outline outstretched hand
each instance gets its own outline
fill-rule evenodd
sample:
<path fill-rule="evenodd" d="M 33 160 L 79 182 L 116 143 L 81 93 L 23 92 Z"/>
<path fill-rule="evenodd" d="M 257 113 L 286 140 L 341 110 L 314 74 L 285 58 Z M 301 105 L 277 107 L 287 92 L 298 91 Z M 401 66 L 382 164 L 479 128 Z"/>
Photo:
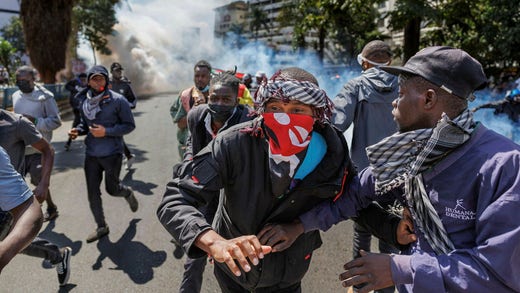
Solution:
<path fill-rule="evenodd" d="M 272 247 L 272 252 L 279 252 L 284 250 L 290 247 L 294 242 L 303 232 L 303 228 L 299 222 L 292 222 L 294 223 L 278 224 L 271 224 L 267 225 L 259 232 L 257 236 L 260 240 L 260 243 Z"/>
<path fill-rule="evenodd" d="M 362 250 L 360 251 L 361 257 L 360 257 L 349 262 L 344 265 L 345 272 L 339 275 L 339 278 L 342 282 L 343 287 L 348 287 L 363 284 L 365 285 L 358 290 L 359 293 L 367 293 L 375 290 L 392 286 L 394 284 L 391 273 L 391 265 L 390 263 L 391 257 L 387 254 L 368 253 Z"/>
<path fill-rule="evenodd" d="M 228 240 L 223 238 L 215 239 L 211 244 L 207 246 L 207 251 L 215 262 L 226 263 L 227 267 L 237 276 L 241 276 L 241 271 L 237 265 L 237 261 L 243 271 L 248 272 L 251 270 L 250 263 L 256 266 L 259 264 L 259 259 L 263 259 L 264 255 L 271 252 L 271 247 L 261 245 L 257 237 L 253 235 L 249 235 L 245 236 L 242 236 Z"/>

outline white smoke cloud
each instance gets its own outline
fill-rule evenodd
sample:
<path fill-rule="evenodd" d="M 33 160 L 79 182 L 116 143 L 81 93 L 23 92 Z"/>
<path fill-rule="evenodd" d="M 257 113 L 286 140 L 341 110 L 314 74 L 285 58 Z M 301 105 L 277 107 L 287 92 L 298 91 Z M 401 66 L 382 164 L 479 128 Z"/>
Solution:
<path fill-rule="evenodd" d="M 344 83 L 360 74 L 360 69 L 340 67 L 334 70 L 321 68 L 315 53 L 311 52 L 302 53 L 296 58 L 273 52 L 272 48 L 251 41 L 243 44 L 240 49 L 231 48 L 212 38 L 215 14 L 213 9 L 231 2 L 230 0 L 199 1 L 187 0 L 131 0 L 124 3 L 118 10 L 117 15 L 119 22 L 115 28 L 117 34 L 109 38 L 109 45 L 114 54 L 109 56 L 97 55 L 98 62 L 108 68 L 112 62 L 120 62 L 125 69 L 125 73 L 132 81 L 132 85 L 138 94 L 147 94 L 168 91 L 179 91 L 193 84 L 193 66 L 200 58 L 210 62 L 214 68 L 231 69 L 237 66 L 239 72 L 254 74 L 259 70 L 266 72 L 268 77 L 281 67 L 297 66 L 305 69 L 316 76 L 320 84 L 332 99 L 338 93 Z M 475 112 L 475 118 L 490 128 L 520 143 L 520 130 L 506 117 L 493 115 L 493 110 L 483 110 Z M 90 61 L 89 66 L 93 65 L 91 48 L 80 47 L 79 55 Z M 483 92 L 470 107 L 490 101 L 489 95 Z"/>
<path fill-rule="evenodd" d="M 331 97 L 339 91 L 341 85 L 346 79 L 333 78 L 332 73 L 323 75 L 323 70 L 318 67 L 320 63 L 314 53 L 305 53 L 297 58 L 274 53 L 273 49 L 262 44 L 253 42 L 244 42 L 240 49 L 232 48 L 213 38 L 213 31 L 215 15 L 214 8 L 231 2 L 225 0 L 215 1 L 159 0 L 126 1 L 117 11 L 118 23 L 115 27 L 116 35 L 109 37 L 109 46 L 113 53 L 109 56 L 97 54 L 98 63 L 109 67 L 112 62 L 120 62 L 137 93 L 142 94 L 180 90 L 193 84 L 193 66 L 200 58 L 210 62 L 214 68 L 231 69 L 237 66 L 239 72 L 254 74 L 260 70 L 266 72 L 268 77 L 281 67 L 299 66 L 316 75 L 322 87 L 326 89 Z M 92 61 L 90 49 L 79 51 L 81 56 Z M 344 74 L 340 70 L 339 75 L 352 77 L 352 74 Z M 358 71 L 353 75 L 359 75 Z"/>

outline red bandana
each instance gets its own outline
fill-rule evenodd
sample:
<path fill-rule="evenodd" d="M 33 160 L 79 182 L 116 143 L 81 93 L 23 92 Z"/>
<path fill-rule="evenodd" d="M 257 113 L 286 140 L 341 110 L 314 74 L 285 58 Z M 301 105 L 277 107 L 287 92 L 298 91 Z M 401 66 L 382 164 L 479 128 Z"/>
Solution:
<path fill-rule="evenodd" d="M 307 148 L 311 138 L 310 134 L 313 128 L 314 120 L 313 116 L 296 114 L 278 113 L 263 113 L 264 124 L 267 129 L 271 153 L 275 155 L 290 156 L 297 154 Z"/>

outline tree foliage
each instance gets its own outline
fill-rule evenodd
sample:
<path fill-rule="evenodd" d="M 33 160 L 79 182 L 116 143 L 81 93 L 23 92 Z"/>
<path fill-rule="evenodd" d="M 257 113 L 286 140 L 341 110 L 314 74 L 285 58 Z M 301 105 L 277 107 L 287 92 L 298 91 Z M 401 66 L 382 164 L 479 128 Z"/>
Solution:
<path fill-rule="evenodd" d="M 505 0 L 447 0 L 443 1 L 419 0 L 398 0 L 394 11 L 390 13 L 392 29 L 397 30 L 404 29 L 405 34 L 404 47 L 404 60 L 406 60 L 418 51 L 420 47 L 435 45 L 447 45 L 463 49 L 480 61 L 485 68 L 518 66 L 520 59 L 520 38 L 520 6 L 517 1 Z M 413 29 L 407 35 L 407 28 L 414 24 Z M 421 36 L 419 32 L 421 28 L 427 32 Z"/>
<path fill-rule="evenodd" d="M 333 40 L 338 51 L 343 53 L 340 58 L 345 62 L 361 49 L 368 40 L 378 37 L 383 37 L 376 31 L 376 21 L 378 16 L 375 4 L 382 2 L 381 0 L 349 0 L 345 1 L 331 0 L 291 0 L 287 6 L 283 8 L 279 18 L 286 23 L 294 27 L 293 38 L 293 45 L 302 48 L 308 45 L 305 41 L 305 36 L 313 32 L 318 35 L 318 43 L 316 47 L 319 55 L 323 58 L 325 49 L 325 39 Z"/>
<path fill-rule="evenodd" d="M 24 33 L 27 50 L 31 58 L 32 65 L 39 71 L 42 81 L 46 83 L 55 83 L 55 73 L 65 67 L 65 59 L 68 39 L 71 31 L 71 19 L 72 1 L 66 0 L 45 1 L 33 0 L 21 0 L 20 12 Z"/>
<path fill-rule="evenodd" d="M 115 6 L 120 0 L 58 0 L 52 1 L 22 0 L 20 5 L 21 15 L 21 21 L 26 47 L 34 67 L 39 71 L 42 81 L 46 83 L 54 83 L 56 73 L 66 67 L 67 57 L 75 57 L 75 51 L 79 43 L 78 38 L 78 32 L 82 38 L 86 39 L 95 51 L 105 54 L 111 53 L 107 46 L 106 36 L 113 33 L 113 27 L 117 22 L 115 14 Z M 16 22 L 13 26 L 4 29 L 16 36 Z M 22 43 L 13 42 L 17 49 L 23 48 Z"/>
<path fill-rule="evenodd" d="M 20 18 L 17 16 L 13 16 L 6 25 L 0 28 L 0 33 L 5 40 L 9 42 L 13 46 L 17 52 L 25 52 L 25 42 L 23 32 L 22 24 Z"/>
<path fill-rule="evenodd" d="M 252 7 L 249 16 L 250 21 L 249 26 L 250 30 L 253 34 L 256 42 L 257 38 L 258 40 L 258 31 L 263 28 L 268 32 L 270 31 L 269 20 L 266 13 L 262 10 L 257 7 Z"/>
<path fill-rule="evenodd" d="M 438 6 L 440 1 L 422 0 L 397 0 L 395 3 L 395 9 L 388 14 L 390 18 L 390 28 L 395 31 L 398 30 L 403 30 L 404 34 L 404 42 L 402 50 L 403 52 L 402 61 L 404 63 L 418 51 L 420 47 L 421 33 L 421 28 L 426 27 L 425 23 L 427 24 L 433 19 L 438 19 L 437 11 L 434 7 Z"/>
<path fill-rule="evenodd" d="M 0 65 L 2 65 L 6 70 L 8 74 L 9 78 L 9 83 L 11 83 L 12 79 L 12 73 L 13 67 L 15 64 L 15 60 L 13 60 L 12 56 L 16 53 L 17 49 L 13 46 L 12 46 L 10 42 L 0 37 Z"/>

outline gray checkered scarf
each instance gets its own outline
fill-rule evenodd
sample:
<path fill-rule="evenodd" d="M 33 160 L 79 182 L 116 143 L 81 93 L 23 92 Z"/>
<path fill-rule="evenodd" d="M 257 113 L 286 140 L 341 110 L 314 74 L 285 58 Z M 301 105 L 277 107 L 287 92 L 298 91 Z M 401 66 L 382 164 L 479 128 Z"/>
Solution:
<path fill-rule="evenodd" d="M 87 99 L 83 102 L 83 112 L 87 119 L 91 120 L 95 120 L 96 115 L 101 109 L 99 105 L 101 100 L 104 98 L 105 93 L 104 91 L 99 94 L 99 95 L 92 97 L 92 93 L 89 89 L 86 94 Z"/>
<path fill-rule="evenodd" d="M 304 104 L 313 106 L 315 111 L 314 116 L 321 122 L 325 122 L 330 118 L 332 111 L 332 103 L 323 89 L 319 88 L 319 86 L 311 82 L 284 78 L 274 79 L 275 75 L 271 80 L 264 80 L 255 94 L 255 98 L 260 104 L 259 114 L 261 114 L 266 103 L 272 98 L 276 98 L 286 102 L 293 100 L 299 101 Z"/>
<path fill-rule="evenodd" d="M 446 254 L 454 248 L 453 244 L 449 238 L 446 231 L 425 190 L 422 173 L 446 156 L 449 152 L 461 145 L 469 139 L 475 125 L 471 111 L 467 109 L 461 114 L 452 120 L 444 113 L 434 129 L 422 129 L 401 133 L 397 133 L 384 139 L 378 143 L 366 148 L 367 153 L 376 181 L 375 186 L 376 194 L 383 194 L 404 184 L 404 192 L 415 221 L 431 246 L 437 254 Z"/>

